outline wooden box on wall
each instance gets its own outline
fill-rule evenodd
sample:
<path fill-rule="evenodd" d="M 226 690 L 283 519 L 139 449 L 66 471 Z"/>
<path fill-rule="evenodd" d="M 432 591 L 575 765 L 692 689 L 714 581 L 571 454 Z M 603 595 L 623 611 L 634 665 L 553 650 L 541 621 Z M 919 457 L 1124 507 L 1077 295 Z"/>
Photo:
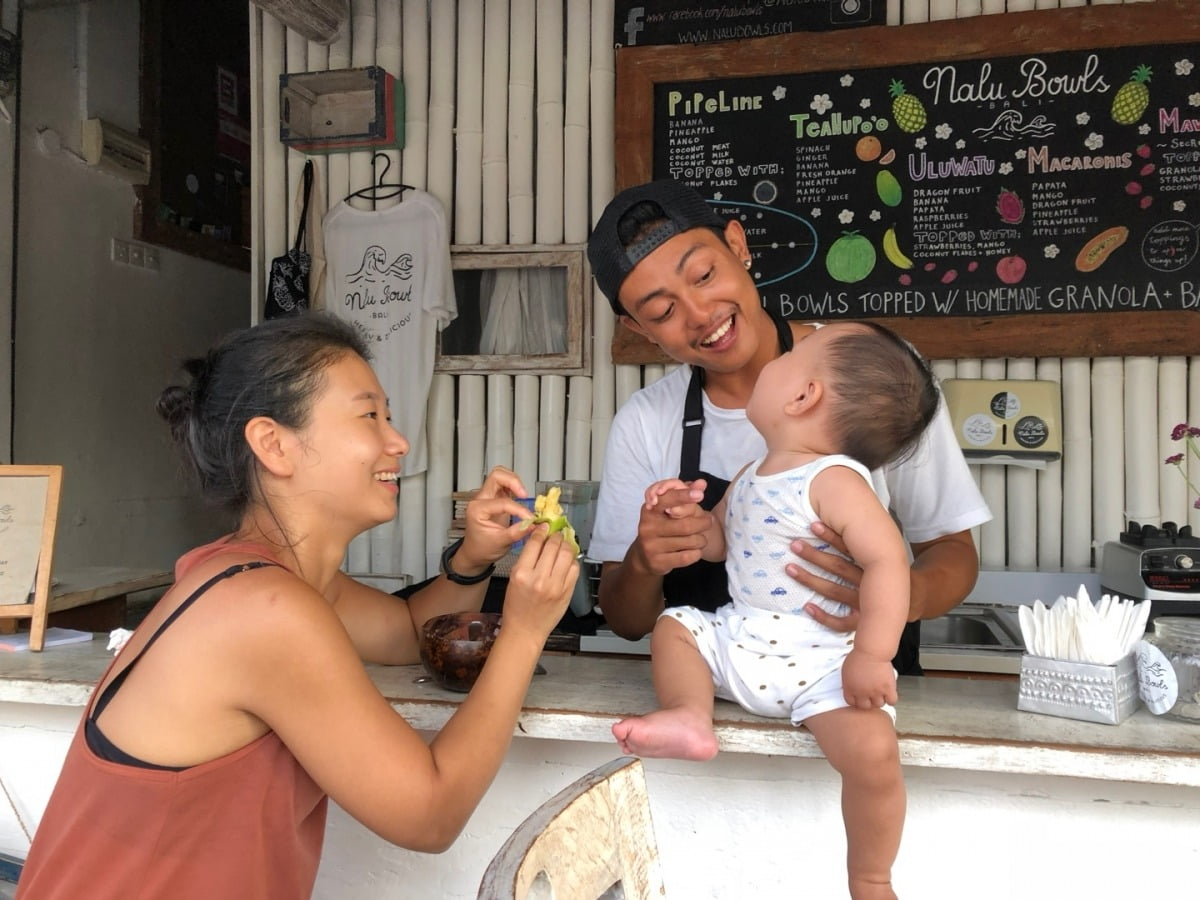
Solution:
<path fill-rule="evenodd" d="M 380 66 L 369 66 L 360 68 L 300 73 L 280 74 L 280 139 L 286 145 L 300 151 L 311 153 L 339 152 L 379 148 L 403 148 L 404 97 L 402 84 Z"/>

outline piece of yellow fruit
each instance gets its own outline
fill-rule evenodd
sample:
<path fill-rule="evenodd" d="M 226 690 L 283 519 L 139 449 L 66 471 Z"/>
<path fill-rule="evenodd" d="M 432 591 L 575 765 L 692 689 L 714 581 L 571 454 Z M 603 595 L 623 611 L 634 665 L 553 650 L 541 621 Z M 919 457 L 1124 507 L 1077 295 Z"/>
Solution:
<path fill-rule="evenodd" d="M 552 486 L 546 493 L 535 498 L 533 524 L 546 523 L 550 533 L 562 532 L 567 543 L 573 548 L 577 556 L 580 551 L 575 531 L 568 520 L 559 501 L 562 489 L 558 486 Z"/>

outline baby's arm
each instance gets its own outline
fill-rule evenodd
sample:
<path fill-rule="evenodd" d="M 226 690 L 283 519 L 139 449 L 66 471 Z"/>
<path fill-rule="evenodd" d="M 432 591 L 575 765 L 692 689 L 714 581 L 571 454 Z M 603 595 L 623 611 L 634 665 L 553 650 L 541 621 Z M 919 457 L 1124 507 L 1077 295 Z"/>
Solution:
<path fill-rule="evenodd" d="M 705 542 L 701 558 L 708 561 L 722 561 L 725 556 L 725 544 L 722 524 L 725 507 L 724 496 L 711 514 L 711 521 L 707 529 L 702 532 Z M 690 488 L 690 483 L 676 478 L 657 481 L 648 487 L 645 494 L 645 509 L 652 510 L 658 507 L 659 499 L 667 492 Z M 664 507 L 661 512 L 668 517 L 689 514 L 672 507 Z"/>
<path fill-rule="evenodd" d="M 908 559 L 902 534 L 868 482 L 858 472 L 843 466 L 832 466 L 818 473 L 813 482 L 810 497 L 814 510 L 820 519 L 842 535 L 849 554 L 862 569 L 863 575 L 859 586 L 860 616 L 853 650 L 843 666 L 843 682 L 847 701 L 861 708 L 870 708 L 897 701 L 892 663 L 908 615 L 910 582 Z"/>

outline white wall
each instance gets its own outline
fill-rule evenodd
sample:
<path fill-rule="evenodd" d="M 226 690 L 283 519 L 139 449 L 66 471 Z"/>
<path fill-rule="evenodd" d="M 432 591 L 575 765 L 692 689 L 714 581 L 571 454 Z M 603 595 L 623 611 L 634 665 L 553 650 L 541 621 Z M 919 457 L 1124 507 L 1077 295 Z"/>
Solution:
<path fill-rule="evenodd" d="M 158 273 L 110 262 L 111 238 L 132 239 L 135 197 L 132 186 L 86 166 L 78 157 L 81 120 L 99 115 L 135 133 L 139 123 L 139 5 L 137 0 L 94 0 L 90 3 L 27 10 L 23 13 L 19 194 L 21 207 L 16 239 L 14 462 L 65 466 L 56 549 L 55 567 L 81 565 L 169 566 L 184 549 L 219 532 L 220 523 L 192 498 L 154 404 L 158 392 L 176 376 L 181 359 L 203 352 L 219 335 L 248 323 L 248 274 L 163 249 Z M 51 128 L 61 140 L 62 150 L 51 156 L 39 149 L 39 131 Z M 0 181 L 4 174 L 3 133 L 0 129 Z M 4 296 L 3 266 L 0 262 L 0 301 Z"/>

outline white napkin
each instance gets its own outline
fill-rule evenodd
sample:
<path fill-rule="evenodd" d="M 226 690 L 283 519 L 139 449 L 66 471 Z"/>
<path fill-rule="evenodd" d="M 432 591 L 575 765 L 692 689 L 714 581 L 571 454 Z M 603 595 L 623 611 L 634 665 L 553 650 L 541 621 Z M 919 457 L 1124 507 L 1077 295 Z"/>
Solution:
<path fill-rule="evenodd" d="M 133 633 L 130 629 L 118 628 L 111 631 L 109 635 L 109 640 L 106 649 L 112 651 L 114 655 L 118 654 Z"/>
<path fill-rule="evenodd" d="M 1081 585 L 1078 594 L 1073 597 L 1060 596 L 1049 608 L 1038 598 L 1031 607 L 1023 606 L 1018 610 L 1019 623 L 1027 651 L 1033 655 L 1046 658 L 1111 666 L 1131 653 L 1135 644 L 1142 639 L 1150 610 L 1150 600 L 1137 602 L 1106 593 L 1096 605 L 1092 603 L 1085 586 Z"/>

